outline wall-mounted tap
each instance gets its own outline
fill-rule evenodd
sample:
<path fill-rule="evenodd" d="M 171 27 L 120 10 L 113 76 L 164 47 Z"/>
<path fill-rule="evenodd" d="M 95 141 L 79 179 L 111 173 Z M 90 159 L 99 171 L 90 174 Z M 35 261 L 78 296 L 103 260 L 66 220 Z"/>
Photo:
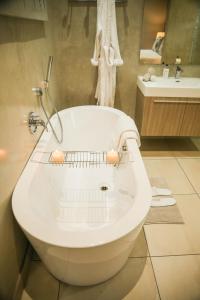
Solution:
<path fill-rule="evenodd" d="M 38 126 L 42 126 L 43 127 L 48 131 L 48 130 L 45 123 L 40 117 L 39 115 L 33 112 L 30 112 L 28 118 L 28 123 L 29 129 L 32 134 L 36 132 L 38 127 Z"/>
<path fill-rule="evenodd" d="M 33 89 L 32 87 L 32 92 L 37 96 L 42 96 L 43 95 L 43 91 L 41 87 L 34 87 Z"/>

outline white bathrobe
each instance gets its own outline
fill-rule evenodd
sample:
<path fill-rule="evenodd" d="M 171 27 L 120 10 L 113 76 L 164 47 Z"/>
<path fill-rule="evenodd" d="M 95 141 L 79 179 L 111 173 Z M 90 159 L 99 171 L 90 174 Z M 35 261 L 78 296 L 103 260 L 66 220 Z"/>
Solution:
<path fill-rule="evenodd" d="M 94 66 L 98 66 L 98 79 L 96 91 L 95 96 L 98 100 L 96 104 L 101 105 L 109 106 L 113 107 L 114 105 L 116 82 L 116 66 L 122 65 L 123 63 L 120 53 L 118 41 L 116 21 L 115 0 L 97 0 L 97 30 L 95 43 L 95 47 L 93 57 L 91 61 Z"/>

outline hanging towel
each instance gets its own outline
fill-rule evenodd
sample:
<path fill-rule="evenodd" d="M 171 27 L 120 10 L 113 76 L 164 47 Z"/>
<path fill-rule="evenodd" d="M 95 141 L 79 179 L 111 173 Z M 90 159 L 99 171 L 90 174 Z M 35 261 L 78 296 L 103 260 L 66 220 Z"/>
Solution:
<path fill-rule="evenodd" d="M 118 41 L 116 21 L 115 0 L 97 0 L 97 31 L 96 35 L 94 53 L 91 62 L 94 66 L 98 66 L 98 78 L 95 96 L 98 105 L 102 105 L 109 106 L 113 107 L 114 105 L 116 82 L 116 66 L 122 65 L 123 63 L 120 53 Z"/>

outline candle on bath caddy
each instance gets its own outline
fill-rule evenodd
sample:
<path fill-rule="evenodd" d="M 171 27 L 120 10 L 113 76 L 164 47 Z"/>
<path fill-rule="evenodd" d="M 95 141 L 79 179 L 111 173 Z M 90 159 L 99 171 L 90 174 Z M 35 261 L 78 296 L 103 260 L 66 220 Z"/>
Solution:
<path fill-rule="evenodd" d="M 106 155 L 106 162 L 110 164 L 115 164 L 119 163 L 119 156 L 118 152 L 113 149 L 109 151 L 108 151 Z"/>
<path fill-rule="evenodd" d="M 56 150 L 52 152 L 51 157 L 50 159 L 52 163 L 60 163 L 60 164 L 64 163 L 65 159 L 65 155 L 63 151 L 59 150 Z"/>
<path fill-rule="evenodd" d="M 7 151 L 5 150 L 7 149 L 0 148 L 0 162 L 6 160 L 8 155 Z"/>

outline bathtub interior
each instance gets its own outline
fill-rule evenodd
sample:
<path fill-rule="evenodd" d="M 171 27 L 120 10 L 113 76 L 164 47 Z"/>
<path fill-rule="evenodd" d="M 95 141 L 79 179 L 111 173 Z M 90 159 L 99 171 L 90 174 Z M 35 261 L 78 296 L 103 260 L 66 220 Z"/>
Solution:
<path fill-rule="evenodd" d="M 40 145 L 43 149 L 43 142 L 46 149 L 54 150 L 56 148 L 64 150 L 72 151 L 76 150 L 89 151 L 106 151 L 113 148 L 116 148 L 120 134 L 124 128 L 130 127 L 127 116 L 123 113 L 113 109 L 113 112 L 107 109 L 101 108 L 94 106 L 87 106 L 79 108 L 80 107 L 64 110 L 59 113 L 61 117 L 63 126 L 63 130 L 64 134 L 63 142 L 60 146 L 56 143 L 51 131 L 50 126 L 48 132 L 44 132 L 40 141 L 38 144 L 38 148 Z M 51 118 L 57 133 L 59 134 L 59 124 L 56 115 Z"/>
<path fill-rule="evenodd" d="M 65 165 L 61 166 L 53 166 L 49 164 L 39 164 L 30 186 L 33 192 L 29 198 L 30 204 L 38 219 L 48 222 L 62 230 L 93 230 L 107 226 L 116 222 L 127 213 L 133 205 L 136 192 L 136 185 L 134 185 L 134 174 L 130 164 L 123 164 L 118 167 L 100 165 L 88 168 L 69 168 Z M 120 133 L 120 126 L 124 119 L 121 115 L 102 109 L 88 107 L 81 109 L 64 110 L 60 113 L 62 120 L 64 132 L 64 139 L 60 149 L 64 150 L 105 151 L 116 147 Z M 55 150 L 55 142 L 53 136 L 48 136 L 50 132 L 45 132 L 35 150 L 32 157 L 43 145 L 43 151 Z M 54 125 L 57 131 L 59 130 L 57 120 L 54 115 L 53 119 Z M 101 190 L 104 186 L 108 190 Z M 34 200 L 38 198 L 39 204 Z M 44 139 L 47 139 L 46 146 Z"/>
<path fill-rule="evenodd" d="M 126 214 L 134 204 L 136 189 L 134 183 L 134 175 L 130 166 L 121 166 L 118 168 L 101 166 L 96 168 L 69 168 L 65 166 L 56 166 L 39 164 L 30 184 L 32 192 L 28 192 L 27 198 L 30 204 L 31 209 L 35 217 L 35 222 L 42 220 L 44 226 L 48 221 L 48 226 L 57 227 L 62 230 L 74 231 L 97 230 L 95 229 L 108 226 L 116 222 Z M 102 190 L 102 187 L 107 187 L 107 190 Z"/>

